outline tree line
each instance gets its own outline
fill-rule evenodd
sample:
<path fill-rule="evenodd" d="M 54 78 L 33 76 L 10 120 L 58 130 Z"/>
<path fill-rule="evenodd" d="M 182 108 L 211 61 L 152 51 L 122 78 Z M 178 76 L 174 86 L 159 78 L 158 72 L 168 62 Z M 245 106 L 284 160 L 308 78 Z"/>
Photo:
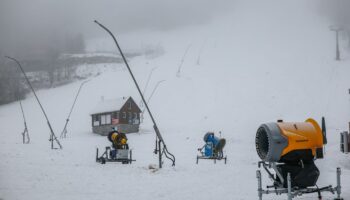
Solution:
<path fill-rule="evenodd" d="M 0 105 L 4 104 L 24 98 L 26 93 L 29 91 L 24 78 L 17 66 L 14 62 L 5 58 L 6 54 L 8 56 L 15 57 L 21 62 L 25 71 L 29 73 L 29 76 L 33 82 L 34 87 L 37 88 L 52 87 L 55 82 L 62 82 L 70 80 L 73 69 L 75 63 L 71 63 L 61 58 L 63 54 L 79 54 L 85 52 L 85 42 L 81 33 L 73 36 L 67 37 L 63 40 L 59 41 L 54 41 L 51 43 L 43 44 L 33 47 L 34 51 L 30 48 L 21 48 L 19 44 L 14 44 L 11 47 L 11 51 L 7 51 L 4 45 L 2 49 L 0 46 Z"/>

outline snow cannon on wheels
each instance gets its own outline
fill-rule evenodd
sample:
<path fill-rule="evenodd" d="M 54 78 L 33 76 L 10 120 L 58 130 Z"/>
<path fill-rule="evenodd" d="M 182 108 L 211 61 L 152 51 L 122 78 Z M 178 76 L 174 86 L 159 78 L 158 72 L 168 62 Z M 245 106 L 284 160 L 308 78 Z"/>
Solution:
<path fill-rule="evenodd" d="M 96 154 L 96 162 L 98 162 L 102 164 L 104 164 L 107 162 L 120 162 L 123 164 L 131 164 L 133 160 L 134 161 L 137 161 L 132 159 L 132 150 L 130 150 L 127 142 L 127 138 L 125 134 L 114 130 L 110 132 L 109 133 L 107 137 L 108 139 L 112 144 L 112 146 L 107 146 L 105 149 L 104 153 L 100 156 L 99 155 L 99 151 L 97 147 Z"/>
<path fill-rule="evenodd" d="M 259 168 L 263 167 L 266 172 L 273 183 L 265 189 L 263 189 L 261 171 L 258 169 L 256 173 L 258 181 L 258 192 L 259 200 L 262 200 L 263 194 L 275 193 L 276 195 L 287 194 L 288 200 L 292 200 L 294 197 L 312 193 L 318 193 L 318 198 L 322 200 L 321 192 L 326 192 L 337 193 L 335 200 L 340 200 L 341 191 L 340 178 L 341 170 L 337 167 L 337 186 L 333 188 L 332 185 L 322 187 L 318 187 L 316 183 L 320 173 L 313 160 L 324 158 L 324 145 L 327 143 L 325 121 L 322 117 L 322 130 L 316 121 L 312 119 L 308 119 L 304 122 L 284 122 L 280 120 L 276 123 L 270 123 L 262 124 L 258 129 L 256 135 L 256 151 L 261 160 L 258 164 Z"/>
<path fill-rule="evenodd" d="M 199 159 L 207 159 L 214 160 L 214 162 L 215 164 L 217 160 L 224 160 L 226 165 L 227 158 L 228 157 L 224 156 L 223 149 L 226 143 L 226 141 L 224 138 L 220 138 L 216 136 L 215 135 L 213 132 L 207 132 L 204 136 L 204 140 L 205 144 L 203 147 L 198 149 L 198 150 L 200 153 L 200 155 L 197 155 L 196 163 L 198 164 Z"/>

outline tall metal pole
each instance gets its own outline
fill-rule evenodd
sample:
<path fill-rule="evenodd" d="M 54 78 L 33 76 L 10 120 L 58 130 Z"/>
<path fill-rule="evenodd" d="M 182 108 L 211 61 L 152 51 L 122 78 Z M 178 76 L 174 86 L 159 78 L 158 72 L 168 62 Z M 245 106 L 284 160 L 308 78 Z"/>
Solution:
<path fill-rule="evenodd" d="M 339 200 L 343 200 L 340 195 L 341 195 L 341 170 L 338 166 L 337 171 L 337 188 L 336 186 L 337 198 L 335 199 Z"/>
<path fill-rule="evenodd" d="M 55 134 L 50 123 L 47 115 L 39 99 L 36 94 L 36 93 L 29 80 L 20 63 L 16 59 L 11 57 L 5 56 L 7 58 L 12 60 L 16 62 L 23 74 L 26 80 L 26 81 L 31 89 L 42 111 L 47 121 L 47 123 L 51 133 L 50 132 L 51 149 L 54 149 L 53 141 L 55 140 L 61 150 L 62 148 L 62 146 L 59 141 L 55 135 Z"/>
<path fill-rule="evenodd" d="M 147 103 L 149 103 L 152 97 L 160 84 L 161 83 L 165 81 L 166 80 L 160 80 L 162 81 L 158 81 L 153 90 L 147 101 Z M 142 113 L 144 113 L 145 109 L 143 109 Z"/>
<path fill-rule="evenodd" d="M 188 51 L 190 48 L 192 44 L 189 44 L 186 49 L 184 54 L 182 58 L 179 66 L 178 69 L 176 76 L 179 77 L 180 77 L 181 69 L 183 64 L 185 60 L 186 54 L 187 56 Z"/>
<path fill-rule="evenodd" d="M 24 121 L 24 130 L 22 134 L 23 140 L 23 144 L 27 144 L 30 143 L 29 131 L 28 130 L 25 116 L 23 107 L 20 99 L 19 101 L 21 110 L 23 119 Z M 27 142 L 25 139 L 27 136 Z"/>
<path fill-rule="evenodd" d="M 287 187 L 288 195 L 287 193 L 288 199 L 288 200 L 292 200 L 293 197 L 292 196 L 291 180 L 291 176 L 290 173 L 287 173 Z"/>
<path fill-rule="evenodd" d="M 339 30 L 337 30 L 336 33 L 336 60 L 340 61 L 338 60 L 340 60 L 340 56 L 339 43 Z"/>
<path fill-rule="evenodd" d="M 258 194 L 259 200 L 262 200 L 262 194 L 263 196 L 262 189 L 262 182 L 261 171 L 259 170 L 256 171 L 256 176 L 258 180 Z"/>
<path fill-rule="evenodd" d="M 159 142 L 163 144 L 163 152 L 162 150 L 161 152 L 159 147 L 159 152 L 160 160 L 163 153 L 164 153 L 167 158 L 172 161 L 172 165 L 175 166 L 175 156 L 168 151 L 165 143 L 161 135 L 157 125 L 153 116 L 144 97 L 136 80 L 134 76 L 120 47 L 115 37 L 111 31 L 103 25 L 96 20 L 94 22 L 97 24 L 106 31 L 108 32 L 113 39 L 118 49 L 127 68 L 132 78 L 146 108 L 148 112 L 153 123 L 153 127 L 159 140 Z M 160 161 L 159 166 L 160 169 L 162 166 Z"/>
<path fill-rule="evenodd" d="M 336 60 L 339 61 L 340 61 L 340 55 L 339 40 L 339 32 L 343 30 L 343 28 L 339 26 L 330 26 L 330 30 L 335 32 L 336 40 Z"/>
<path fill-rule="evenodd" d="M 76 103 L 78 97 L 83 86 L 83 85 L 89 81 L 91 80 L 87 80 L 83 82 L 82 82 L 75 97 L 74 101 L 71 108 L 67 118 L 66 121 L 65 125 L 61 133 L 60 138 L 66 138 L 67 128 L 68 122 L 69 124 L 70 117 Z"/>
<path fill-rule="evenodd" d="M 148 87 L 149 82 L 154 71 L 157 67 L 156 67 L 152 68 L 152 69 L 148 77 L 147 81 L 143 90 L 142 94 L 145 95 L 145 93 Z M 140 104 L 142 107 L 142 103 L 143 103 L 141 100 Z"/>

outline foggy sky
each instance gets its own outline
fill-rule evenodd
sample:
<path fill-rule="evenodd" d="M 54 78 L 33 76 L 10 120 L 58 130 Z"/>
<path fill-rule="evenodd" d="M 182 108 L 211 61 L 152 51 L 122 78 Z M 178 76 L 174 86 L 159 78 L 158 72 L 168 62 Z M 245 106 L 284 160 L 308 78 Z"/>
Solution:
<path fill-rule="evenodd" d="M 229 11 L 233 4 L 233 0 L 129 0 L 29 0 L 0 0 L 0 54 L 20 55 L 35 51 L 42 48 L 56 48 L 65 38 L 65 37 L 82 33 L 86 39 L 94 37 L 106 36 L 96 26 L 92 21 L 96 19 L 119 33 L 134 31 L 145 29 L 158 30 L 167 30 L 190 25 L 206 23 L 213 17 L 217 16 Z"/>

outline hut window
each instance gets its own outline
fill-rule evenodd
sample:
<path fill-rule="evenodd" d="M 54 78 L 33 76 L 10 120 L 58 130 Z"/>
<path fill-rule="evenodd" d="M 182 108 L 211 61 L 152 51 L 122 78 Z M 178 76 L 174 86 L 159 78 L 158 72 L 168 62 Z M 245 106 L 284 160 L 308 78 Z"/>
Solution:
<path fill-rule="evenodd" d="M 111 124 L 111 115 L 109 114 L 105 115 L 101 115 L 101 125 Z"/>
<path fill-rule="evenodd" d="M 109 115 L 106 115 L 106 124 L 111 124 L 111 114 L 107 114 Z"/>
<path fill-rule="evenodd" d="M 119 119 L 119 112 L 114 112 L 112 118 Z"/>
<path fill-rule="evenodd" d="M 132 107 L 132 103 L 130 101 L 129 103 L 129 109 L 133 108 Z"/>
<path fill-rule="evenodd" d="M 133 124 L 140 124 L 140 122 L 139 118 L 138 113 L 137 114 L 135 111 L 134 116 Z"/>
<path fill-rule="evenodd" d="M 99 126 L 100 125 L 100 121 L 99 120 L 98 115 L 93 115 L 92 118 L 93 122 L 93 126 Z"/>
<path fill-rule="evenodd" d="M 106 115 L 101 115 L 101 125 L 105 125 L 106 123 Z"/>
<path fill-rule="evenodd" d="M 126 112 L 123 112 L 123 117 L 125 120 L 126 116 Z"/>

